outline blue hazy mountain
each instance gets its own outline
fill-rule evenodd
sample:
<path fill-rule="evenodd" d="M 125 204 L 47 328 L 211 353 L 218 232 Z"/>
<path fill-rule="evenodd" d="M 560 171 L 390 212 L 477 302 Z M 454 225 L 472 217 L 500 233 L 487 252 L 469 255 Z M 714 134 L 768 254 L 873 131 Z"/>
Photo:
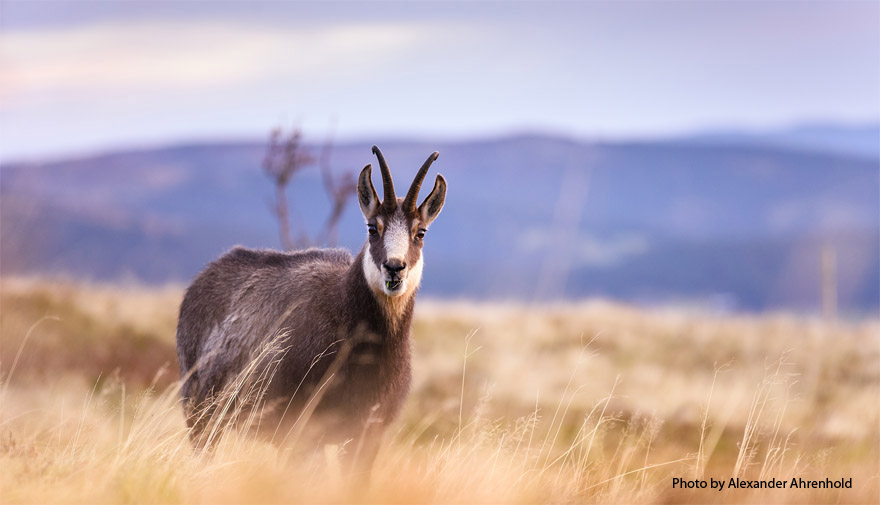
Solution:
<path fill-rule="evenodd" d="M 720 130 L 702 132 L 682 139 L 688 141 L 705 143 L 713 145 L 749 145 L 770 146 L 816 152 L 824 152 L 867 157 L 880 160 L 880 123 L 875 122 L 843 125 L 838 123 L 812 122 L 799 124 L 786 128 L 769 131 L 747 131 L 738 129 Z"/>
<path fill-rule="evenodd" d="M 549 136 L 525 135 L 466 142 L 379 141 L 390 163 L 398 193 L 404 193 L 416 170 L 433 149 L 441 153 L 431 172 L 444 173 L 450 187 L 445 209 L 428 232 L 423 292 L 436 296 L 542 300 L 600 295 L 644 303 L 680 302 L 752 310 L 782 308 L 812 311 L 820 304 L 820 251 L 833 250 L 837 257 L 840 305 L 847 312 L 877 312 L 880 305 L 880 174 L 876 158 L 835 149 L 805 149 L 758 142 L 711 142 L 706 139 L 657 142 L 596 143 Z M 269 207 L 274 188 L 259 167 L 266 147 L 260 142 L 185 145 L 145 150 L 133 150 L 46 162 L 22 162 L 3 165 L 0 180 L 0 267 L 4 275 L 23 273 L 63 274 L 95 279 L 135 278 L 150 282 L 187 281 L 206 263 L 236 243 L 257 247 L 278 247 L 277 228 Z M 329 206 L 317 168 L 296 175 L 289 192 L 293 226 L 315 234 L 323 228 Z M 331 160 L 334 170 L 356 172 L 373 161 L 369 142 L 352 142 L 335 146 Z M 366 235 L 358 207 L 352 198 L 340 224 L 340 246 L 358 249 Z"/>

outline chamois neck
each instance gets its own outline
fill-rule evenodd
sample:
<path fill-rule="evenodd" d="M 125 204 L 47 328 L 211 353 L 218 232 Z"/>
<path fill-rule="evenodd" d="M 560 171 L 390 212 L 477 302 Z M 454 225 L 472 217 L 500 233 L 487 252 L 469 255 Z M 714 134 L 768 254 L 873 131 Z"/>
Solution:
<path fill-rule="evenodd" d="M 386 338 L 406 338 L 408 334 L 411 323 L 417 287 L 398 297 L 391 297 L 380 291 L 378 292 L 371 287 L 364 271 L 364 261 L 370 261 L 366 256 L 365 249 L 362 249 L 350 266 L 347 278 L 349 288 L 347 292 L 352 298 L 348 306 L 358 308 L 358 313 L 353 315 L 357 321 L 366 321 L 372 331 L 382 335 Z"/>

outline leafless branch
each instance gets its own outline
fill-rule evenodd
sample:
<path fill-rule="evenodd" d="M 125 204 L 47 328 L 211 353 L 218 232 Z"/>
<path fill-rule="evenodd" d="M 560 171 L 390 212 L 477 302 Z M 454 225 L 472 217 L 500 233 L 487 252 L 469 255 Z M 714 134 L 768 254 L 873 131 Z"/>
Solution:
<path fill-rule="evenodd" d="M 280 128 L 274 128 L 271 132 L 266 154 L 263 161 L 264 172 L 273 180 L 275 187 L 275 204 L 272 210 L 278 219 L 280 240 L 284 249 L 289 250 L 309 246 L 308 235 L 303 231 L 295 240 L 291 231 L 289 215 L 289 205 L 287 199 L 287 187 L 295 174 L 316 161 L 304 148 L 301 141 L 303 132 L 297 127 L 286 138 Z"/>
<path fill-rule="evenodd" d="M 296 128 L 286 137 L 280 128 L 274 128 L 270 134 L 269 143 L 263 163 L 263 170 L 272 180 L 275 186 L 275 200 L 271 210 L 278 220 L 280 240 L 285 251 L 306 247 L 312 244 L 305 227 L 295 238 L 291 230 L 290 217 L 290 208 L 287 198 L 287 189 L 294 175 L 310 165 L 319 165 L 325 191 L 331 202 L 331 209 L 323 231 L 316 243 L 336 245 L 338 238 L 338 226 L 349 200 L 356 193 L 356 179 L 353 173 L 348 172 L 339 174 L 333 172 L 330 159 L 333 147 L 333 134 L 331 130 L 318 158 L 311 155 L 302 143 L 302 131 Z"/>
<path fill-rule="evenodd" d="M 325 190 L 331 201 L 331 211 L 325 226 L 322 242 L 328 245 L 335 246 L 338 240 L 338 225 L 350 197 L 356 193 L 356 181 L 353 173 L 349 172 L 334 175 L 331 166 L 330 159 L 333 143 L 332 129 L 323 147 L 319 162 Z"/>

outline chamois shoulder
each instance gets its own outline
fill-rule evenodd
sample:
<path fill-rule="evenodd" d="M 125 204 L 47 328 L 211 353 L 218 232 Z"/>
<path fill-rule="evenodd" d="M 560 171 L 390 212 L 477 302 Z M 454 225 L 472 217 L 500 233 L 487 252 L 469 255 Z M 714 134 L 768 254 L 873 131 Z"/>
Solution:
<path fill-rule="evenodd" d="M 342 249 L 311 249 L 287 253 L 271 250 L 252 249 L 236 246 L 206 267 L 193 281 L 186 292 L 181 307 L 181 325 L 188 321 L 215 322 L 223 319 L 228 311 L 248 293 L 252 295 L 269 291 L 276 300 L 282 292 L 295 293 L 301 288 L 290 276 L 300 277 L 303 271 L 322 272 L 325 276 L 329 271 L 340 275 L 348 268 L 352 261 L 351 253 Z M 197 317 L 190 317 L 189 312 L 205 310 L 212 314 L 201 314 Z"/>
<path fill-rule="evenodd" d="M 275 268 L 293 268 L 307 263 L 322 262 L 346 266 L 351 265 L 352 257 L 350 252 L 344 249 L 320 249 L 314 248 L 291 252 L 284 252 L 266 249 L 252 249 L 240 246 L 236 246 L 228 252 L 211 264 L 209 268 L 217 266 L 230 267 Z"/>

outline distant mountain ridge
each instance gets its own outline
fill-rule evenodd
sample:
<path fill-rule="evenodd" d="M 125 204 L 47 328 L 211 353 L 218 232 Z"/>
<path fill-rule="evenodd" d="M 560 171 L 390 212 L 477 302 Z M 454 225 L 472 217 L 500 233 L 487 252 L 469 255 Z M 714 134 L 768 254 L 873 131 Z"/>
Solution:
<path fill-rule="evenodd" d="M 464 142 L 380 141 L 399 187 L 405 187 L 428 152 L 441 151 L 432 171 L 442 172 L 450 184 L 446 208 L 428 233 L 423 291 L 434 296 L 513 298 L 530 300 L 606 296 L 647 303 L 675 301 L 744 310 L 786 309 L 815 310 L 819 302 L 819 255 L 824 246 L 837 250 L 840 303 L 843 311 L 878 312 L 880 268 L 880 172 L 876 161 L 863 155 L 789 148 L 764 143 L 742 144 L 690 141 L 596 143 L 551 136 L 524 135 Z M 261 143 L 237 143 L 185 145 L 113 153 L 45 163 L 17 163 L 0 166 L 0 270 L 3 274 L 52 273 L 99 279 L 137 278 L 151 282 L 186 281 L 209 261 L 237 242 L 256 247 L 278 247 L 277 227 L 267 207 L 273 190 L 260 168 L 264 147 Z M 296 176 L 290 192 L 293 222 L 314 232 L 323 225 L 328 205 L 317 169 Z M 374 160 L 366 143 L 336 145 L 330 160 L 335 170 L 356 171 Z M 341 246 L 359 249 L 365 236 L 357 203 L 350 202 L 340 226 Z M 317 215 L 304 215 L 304 209 L 317 209 Z"/>
<path fill-rule="evenodd" d="M 816 152 L 825 152 L 837 154 L 863 156 L 880 160 L 880 122 L 873 122 L 854 124 L 845 124 L 822 122 L 812 122 L 794 125 L 790 127 L 768 131 L 749 131 L 734 129 L 707 131 L 683 137 L 684 141 L 714 144 L 741 145 L 762 145 Z"/>

